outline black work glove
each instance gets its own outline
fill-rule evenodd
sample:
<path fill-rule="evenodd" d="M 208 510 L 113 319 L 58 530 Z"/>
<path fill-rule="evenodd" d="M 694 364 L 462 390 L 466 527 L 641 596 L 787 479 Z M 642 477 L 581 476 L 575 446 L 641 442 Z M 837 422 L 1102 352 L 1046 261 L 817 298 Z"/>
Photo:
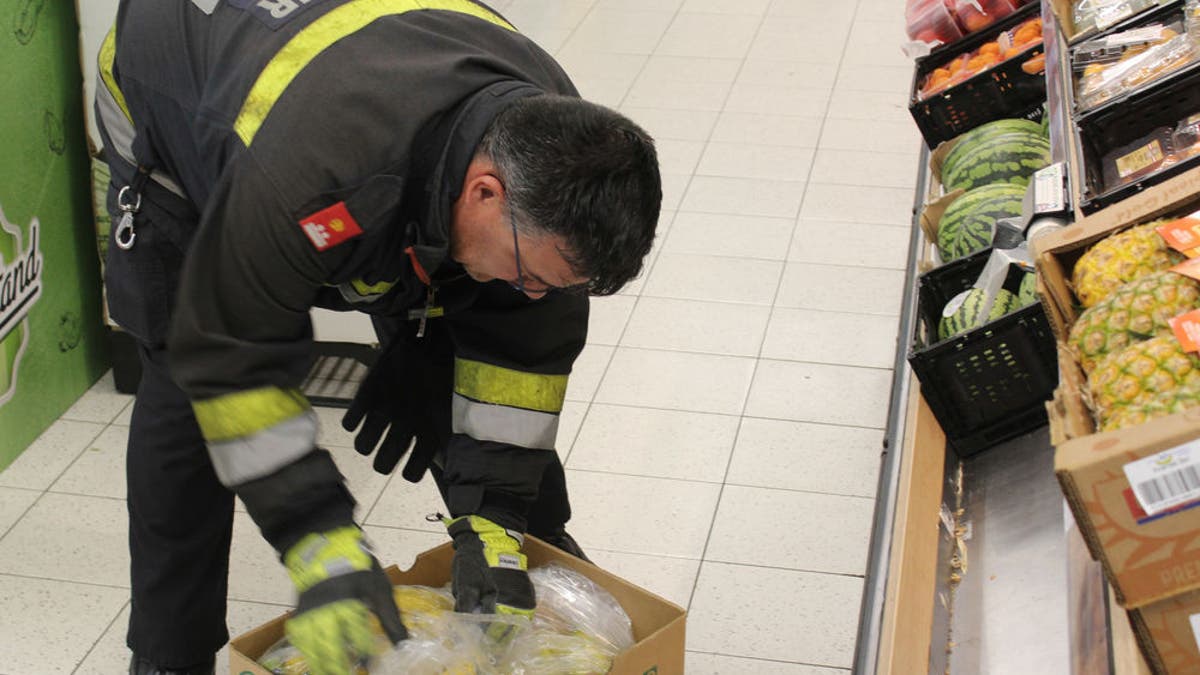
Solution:
<path fill-rule="evenodd" d="M 413 453 L 403 471 L 403 477 L 412 482 L 419 482 L 436 453 L 445 447 L 450 433 L 451 398 L 453 391 L 453 351 L 442 320 L 428 320 L 424 337 L 416 337 L 416 322 L 406 322 L 392 339 L 368 373 L 342 420 L 343 427 L 349 432 L 359 428 L 355 438 L 355 449 L 364 456 L 376 452 L 372 467 L 379 473 L 390 474 L 413 444 Z"/>
<path fill-rule="evenodd" d="M 456 599 L 455 612 L 498 614 L 532 619 L 536 603 L 535 590 L 527 572 L 527 558 L 520 550 L 523 542 L 523 534 L 505 528 L 481 516 L 471 515 L 444 520 L 456 551 L 452 563 L 452 591 Z M 487 632 L 494 640 L 504 641 L 512 635 L 513 624 L 496 622 L 487 627 Z"/>

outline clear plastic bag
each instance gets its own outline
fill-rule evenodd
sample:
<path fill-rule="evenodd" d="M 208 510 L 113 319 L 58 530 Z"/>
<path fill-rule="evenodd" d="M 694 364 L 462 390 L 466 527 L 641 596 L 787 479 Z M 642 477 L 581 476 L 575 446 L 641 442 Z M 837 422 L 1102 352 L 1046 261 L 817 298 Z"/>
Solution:
<path fill-rule="evenodd" d="M 1105 29 L 1122 20 L 1155 5 L 1158 0 L 1077 0 L 1073 7 L 1073 18 L 1076 34 L 1083 34 Z"/>
<path fill-rule="evenodd" d="M 1176 70 L 1196 60 L 1198 52 L 1196 45 L 1187 34 L 1180 34 L 1172 32 L 1173 37 L 1148 47 L 1131 57 L 1124 56 L 1118 62 L 1091 73 L 1086 72 L 1079 81 L 1076 97 L 1077 104 L 1081 110 L 1089 109 L 1134 90 L 1151 81 Z"/>
<path fill-rule="evenodd" d="M 507 655 L 504 672 L 513 675 L 560 675 L 567 673 L 574 675 L 602 675 L 610 670 L 614 655 L 600 644 L 584 635 L 566 635 L 544 630 L 531 630 L 517 637 Z"/>
<path fill-rule="evenodd" d="M 534 619 L 534 628 L 568 634 L 581 634 L 593 639 L 614 655 L 634 645 L 631 619 L 612 595 L 583 575 L 559 564 L 551 564 L 531 570 L 530 576 L 535 588 L 538 603 Z"/>

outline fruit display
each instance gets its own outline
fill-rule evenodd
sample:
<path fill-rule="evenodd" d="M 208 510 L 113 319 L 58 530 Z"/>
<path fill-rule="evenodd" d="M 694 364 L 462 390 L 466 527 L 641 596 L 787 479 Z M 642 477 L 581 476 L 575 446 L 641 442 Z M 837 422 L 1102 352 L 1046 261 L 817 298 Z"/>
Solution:
<path fill-rule="evenodd" d="M 1075 0 L 1072 5 L 1072 17 L 1076 35 L 1082 35 L 1105 29 L 1122 20 L 1156 5 L 1158 0 Z"/>
<path fill-rule="evenodd" d="M 1010 0 L 908 0 L 905 13 L 908 37 L 913 40 L 933 44 L 949 44 L 968 34 L 982 29 L 1016 11 L 1018 4 Z"/>
<path fill-rule="evenodd" d="M 1001 119 L 980 126 L 959 137 L 941 165 L 940 178 L 945 190 L 963 189 L 967 190 L 995 183 L 1009 183 L 1022 186 L 1027 185 L 1032 174 L 1050 163 L 1052 153 L 1041 123 L 1023 119 Z"/>
<path fill-rule="evenodd" d="M 952 202 L 938 221 L 937 236 L 937 246 L 942 262 L 949 262 L 991 246 L 996 220 L 1020 216 L 1026 188 L 1009 183 L 996 183 L 969 190 Z"/>
<path fill-rule="evenodd" d="M 973 288 L 955 297 L 944 308 L 938 328 L 939 339 L 944 340 L 977 328 L 997 319 L 1019 307 L 1018 298 L 1007 290 L 999 289 L 991 306 L 987 307 L 987 292 L 979 288 Z"/>
<path fill-rule="evenodd" d="M 1032 272 L 1026 272 L 1022 279 L 1017 297 L 1019 306 L 1025 307 L 1040 302 L 1036 293 L 1036 274 Z"/>
<path fill-rule="evenodd" d="M 1196 61 L 1200 53 L 1191 37 L 1184 30 L 1182 22 L 1174 22 L 1139 27 L 1082 43 L 1072 50 L 1072 67 L 1076 75 L 1075 100 L 1078 111 L 1086 111 L 1130 92 Z"/>
<path fill-rule="evenodd" d="M 1200 306 L 1200 281 L 1165 269 L 1124 284 L 1105 299 L 1083 312 L 1069 330 L 1068 345 L 1086 374 L 1091 373 L 1099 361 L 1109 354 L 1120 350 L 1133 343 L 1153 337 L 1172 335 L 1170 319 Z"/>
<path fill-rule="evenodd" d="M 1154 229 L 1165 221 L 1160 220 L 1134 227 L 1103 239 L 1083 254 L 1075 264 L 1072 273 L 1072 284 L 1075 295 L 1084 308 L 1088 308 L 1102 301 L 1124 284 L 1151 273 L 1166 269 L 1184 260 L 1184 255 L 1169 248 L 1164 240 Z"/>
<path fill-rule="evenodd" d="M 1192 386 L 1183 386 L 1156 394 L 1144 402 L 1122 406 L 1110 412 L 1100 429 L 1102 431 L 1111 431 L 1136 426 L 1151 420 L 1180 412 L 1200 406 L 1200 387 Z"/>
<path fill-rule="evenodd" d="M 1176 338 L 1172 335 L 1152 338 L 1135 343 L 1109 355 L 1099 362 L 1088 377 L 1088 391 L 1100 428 L 1104 428 L 1119 409 L 1126 406 L 1148 403 L 1158 395 L 1188 387 L 1200 387 L 1200 356 L 1185 351 Z"/>
<path fill-rule="evenodd" d="M 959 55 L 952 60 L 928 73 L 918 86 L 918 100 L 922 100 L 956 85 L 1013 58 L 1025 58 L 1029 51 L 1042 43 L 1042 21 L 1039 16 L 1027 20 L 1010 30 L 1002 32 L 996 39 L 983 44 L 973 51 Z M 1034 69 L 1033 74 L 1041 71 Z M 1027 56 L 1034 57 L 1034 53 Z"/>

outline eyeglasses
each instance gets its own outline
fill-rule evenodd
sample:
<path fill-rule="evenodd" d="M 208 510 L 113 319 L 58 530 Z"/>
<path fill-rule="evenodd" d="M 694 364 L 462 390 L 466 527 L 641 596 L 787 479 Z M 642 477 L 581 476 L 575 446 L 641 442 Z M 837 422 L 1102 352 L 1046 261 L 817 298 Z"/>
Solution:
<path fill-rule="evenodd" d="M 589 286 L 588 282 L 567 286 L 554 286 L 538 281 L 540 288 L 529 288 L 526 283 L 526 277 L 521 264 L 518 240 L 518 230 L 514 211 L 509 204 L 508 211 L 510 224 L 513 236 L 515 261 L 516 265 L 516 280 L 508 282 L 510 286 L 524 294 L 541 296 L 552 291 L 561 293 L 578 294 L 585 293 Z"/>

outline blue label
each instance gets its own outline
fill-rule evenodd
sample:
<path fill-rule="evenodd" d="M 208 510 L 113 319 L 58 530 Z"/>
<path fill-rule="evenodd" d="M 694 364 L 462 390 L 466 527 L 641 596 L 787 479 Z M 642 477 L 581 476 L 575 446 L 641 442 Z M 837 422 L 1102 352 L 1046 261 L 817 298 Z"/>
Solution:
<path fill-rule="evenodd" d="M 320 4 L 323 0 L 228 0 L 229 4 L 250 13 L 274 31 L 301 14 L 310 7 Z"/>

